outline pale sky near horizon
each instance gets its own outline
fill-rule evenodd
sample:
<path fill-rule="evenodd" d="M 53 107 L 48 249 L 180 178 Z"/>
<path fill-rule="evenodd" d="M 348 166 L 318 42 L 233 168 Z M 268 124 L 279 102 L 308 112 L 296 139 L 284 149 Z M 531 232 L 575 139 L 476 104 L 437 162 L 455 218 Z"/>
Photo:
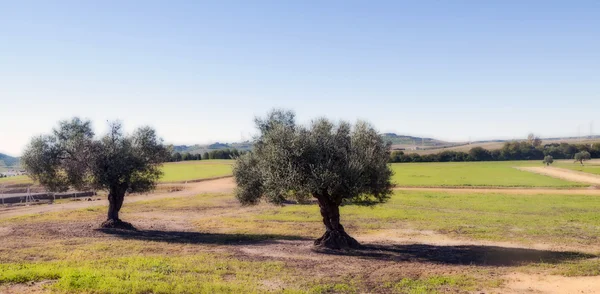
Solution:
<path fill-rule="evenodd" d="M 600 1 L 189 1 L 0 1 L 0 152 L 18 156 L 32 136 L 49 132 L 58 120 L 76 116 L 92 119 L 98 134 L 104 130 L 107 120 L 121 119 L 129 131 L 140 125 L 152 125 L 168 143 L 181 144 L 240 141 L 254 133 L 253 116 L 264 114 L 274 107 L 293 108 L 302 123 L 319 116 L 349 120 L 364 119 L 370 121 L 382 132 L 424 136 L 456 141 L 522 138 L 532 131 L 544 137 L 571 136 L 589 134 L 590 122 L 595 120 L 600 134 Z"/>

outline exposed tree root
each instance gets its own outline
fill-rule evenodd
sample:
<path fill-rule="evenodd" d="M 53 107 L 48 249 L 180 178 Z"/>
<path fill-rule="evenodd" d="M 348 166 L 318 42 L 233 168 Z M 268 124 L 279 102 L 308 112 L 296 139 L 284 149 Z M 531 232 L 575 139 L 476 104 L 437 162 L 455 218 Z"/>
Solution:
<path fill-rule="evenodd" d="M 125 222 L 122 221 L 118 219 L 116 220 L 112 219 L 108 219 L 102 223 L 100 227 L 103 228 L 110 228 L 128 230 L 137 230 L 131 223 Z"/>
<path fill-rule="evenodd" d="M 323 236 L 314 241 L 314 245 L 318 247 L 322 247 L 332 249 L 356 249 L 360 247 L 359 242 L 352 237 L 348 235 L 345 231 L 335 230 L 328 230 Z"/>

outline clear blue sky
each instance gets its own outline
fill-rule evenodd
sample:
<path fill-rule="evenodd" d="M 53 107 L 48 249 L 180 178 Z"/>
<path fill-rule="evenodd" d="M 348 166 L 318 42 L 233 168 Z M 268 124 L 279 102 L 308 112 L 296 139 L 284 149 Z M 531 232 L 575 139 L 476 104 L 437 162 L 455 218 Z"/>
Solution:
<path fill-rule="evenodd" d="M 577 135 L 578 126 L 588 135 L 590 122 L 595 120 L 600 134 L 600 1 L 26 1 L 0 0 L 0 151 L 19 156 L 31 136 L 48 132 L 58 121 L 75 115 L 92 119 L 99 133 L 105 129 L 106 120 L 121 119 L 129 130 L 144 124 L 153 125 L 167 142 L 178 144 L 238 141 L 254 132 L 252 119 L 274 107 L 293 108 L 304 123 L 318 116 L 354 121 L 359 118 L 369 120 L 380 130 L 460 141 L 495 138 L 520 138 L 533 131 L 543 136 Z"/>

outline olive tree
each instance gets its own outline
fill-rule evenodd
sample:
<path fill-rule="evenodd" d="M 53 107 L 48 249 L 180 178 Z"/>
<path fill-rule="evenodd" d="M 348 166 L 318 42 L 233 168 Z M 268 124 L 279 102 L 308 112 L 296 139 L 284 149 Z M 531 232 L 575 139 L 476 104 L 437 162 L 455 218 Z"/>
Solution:
<path fill-rule="evenodd" d="M 583 161 L 591 159 L 591 156 L 589 152 L 585 151 L 583 151 L 576 153 L 574 156 L 575 162 L 580 162 L 581 165 L 583 165 Z"/>
<path fill-rule="evenodd" d="M 553 156 L 549 155 L 548 155 L 544 157 L 543 163 L 547 166 L 548 166 L 554 162 Z"/>
<path fill-rule="evenodd" d="M 353 126 L 346 122 L 334 123 L 326 119 L 317 119 L 307 126 L 296 125 L 294 112 L 275 110 L 263 119 L 257 118 L 255 122 L 260 133 L 256 139 L 253 151 L 239 157 L 234 167 L 234 174 L 237 185 L 236 196 L 242 204 L 255 204 L 262 200 L 279 204 L 289 198 L 304 202 L 313 197 L 317 201 L 326 231 L 323 236 L 315 241 L 315 245 L 331 248 L 351 248 L 358 247 L 359 243 L 346 233 L 340 221 L 339 206 L 346 203 L 354 203 L 370 205 L 386 201 L 390 197 L 392 185 L 390 180 L 392 173 L 388 165 L 390 147 L 372 126 L 365 122 L 359 121 Z"/>
<path fill-rule="evenodd" d="M 149 127 L 142 127 L 138 129 L 131 135 L 125 135 L 122 130 L 122 125 L 117 122 L 110 124 L 109 132 L 100 138 L 95 138 L 92 130 L 90 121 L 74 118 L 69 121 L 61 121 L 51 134 L 34 137 L 26 148 L 21 161 L 31 178 L 37 181 L 51 192 L 64 192 L 71 188 L 80 189 L 90 188 L 107 191 L 109 203 L 107 219 L 101 227 L 113 227 L 132 228 L 130 224 L 122 222 L 119 218 L 119 212 L 122 206 L 126 193 L 143 192 L 153 190 L 161 174 L 160 165 L 169 158 L 169 151 L 163 144 L 161 139 L 157 137 L 155 130 Z"/>

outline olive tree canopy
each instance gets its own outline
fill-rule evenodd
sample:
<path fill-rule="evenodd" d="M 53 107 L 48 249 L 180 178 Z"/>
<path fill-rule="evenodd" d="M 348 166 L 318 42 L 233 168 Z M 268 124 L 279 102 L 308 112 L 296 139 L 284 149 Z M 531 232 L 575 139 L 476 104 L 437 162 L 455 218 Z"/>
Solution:
<path fill-rule="evenodd" d="M 131 226 L 121 222 L 118 215 L 126 193 L 139 192 L 145 192 L 154 189 L 157 181 L 161 175 L 160 165 L 168 158 L 169 152 L 153 129 L 149 127 L 141 127 L 130 135 L 123 134 L 121 123 L 111 123 L 109 133 L 99 139 L 95 140 L 90 121 L 74 118 L 69 121 L 61 121 L 51 134 L 33 138 L 25 150 L 21 161 L 30 176 L 52 192 L 61 192 L 72 188 L 79 189 L 90 188 L 108 191 L 109 208 L 107 221 L 102 224 L 106 227 L 122 226 L 126 227 Z"/>
<path fill-rule="evenodd" d="M 591 158 L 591 154 L 589 152 L 585 151 L 583 151 L 576 153 L 574 156 L 574 158 L 576 162 L 580 162 L 581 165 L 583 165 L 583 161 L 592 159 Z"/>
<path fill-rule="evenodd" d="M 304 201 L 313 196 L 317 200 L 326 230 L 325 234 L 315 241 L 315 245 L 333 248 L 345 248 L 359 246 L 358 242 L 347 234 L 340 223 L 339 206 L 343 203 L 373 204 L 386 201 L 390 197 L 392 185 L 390 180 L 392 173 L 388 165 L 390 147 L 372 126 L 365 122 L 359 121 L 353 126 L 346 122 L 334 123 L 324 118 L 315 120 L 308 126 L 296 125 L 294 112 L 274 110 L 264 119 L 257 118 L 255 122 L 260 133 L 255 143 L 253 151 L 239 157 L 234 167 L 234 174 L 237 185 L 236 196 L 242 204 L 256 204 L 262 199 L 274 203 L 280 203 L 289 198 Z"/>
<path fill-rule="evenodd" d="M 547 165 L 548 166 L 554 162 L 553 156 L 549 155 L 546 155 L 544 158 L 543 163 Z"/>

